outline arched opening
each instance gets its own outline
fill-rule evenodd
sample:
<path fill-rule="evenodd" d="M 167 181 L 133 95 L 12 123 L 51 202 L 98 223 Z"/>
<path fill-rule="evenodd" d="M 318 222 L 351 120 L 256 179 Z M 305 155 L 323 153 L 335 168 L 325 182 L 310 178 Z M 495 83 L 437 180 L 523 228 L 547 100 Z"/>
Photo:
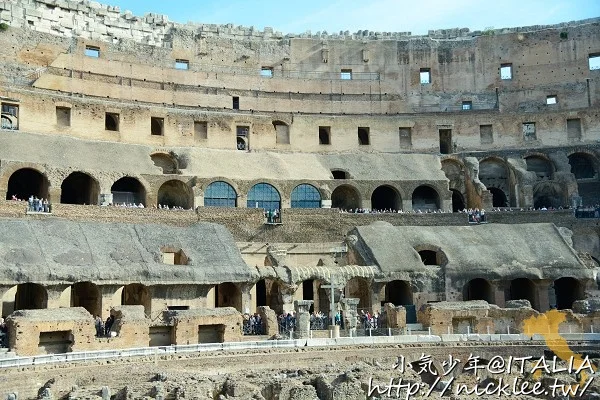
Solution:
<path fill-rule="evenodd" d="M 507 197 L 505 193 L 501 189 L 493 187 L 488 187 L 489 192 L 492 194 L 492 203 L 493 207 L 508 207 L 509 205 Z"/>
<path fill-rule="evenodd" d="M 347 185 L 341 185 L 336 188 L 332 193 L 332 207 L 347 210 L 353 209 L 353 210 L 357 209 L 361 207 L 361 199 L 358 190 L 351 186 Z"/>
<path fill-rule="evenodd" d="M 441 208 L 439 196 L 436 190 L 431 187 L 427 186 L 418 186 L 414 191 L 412 195 L 412 202 L 413 210 L 428 211 L 435 211 Z"/>
<path fill-rule="evenodd" d="M 267 295 L 266 284 L 265 279 L 262 279 L 257 282 L 255 286 L 256 296 L 256 301 L 257 307 L 268 306 L 267 299 Z"/>
<path fill-rule="evenodd" d="M 122 288 L 121 303 L 123 305 L 142 305 L 146 316 L 151 318 L 151 297 L 148 289 L 145 285 L 137 283 L 133 283 L 125 286 Z"/>
<path fill-rule="evenodd" d="M 571 309 L 574 301 L 581 300 L 584 298 L 584 291 L 582 286 L 577 279 L 570 277 L 564 277 L 554 281 L 554 287 L 556 302 L 556 308 L 560 310 L 567 309 Z"/>
<path fill-rule="evenodd" d="M 554 168 L 552 163 L 548 160 L 539 156 L 530 156 L 525 158 L 527 166 L 527 171 L 534 172 L 539 179 L 551 179 L 554 172 Z"/>
<path fill-rule="evenodd" d="M 14 310 L 37 309 L 43 309 L 47 308 L 48 295 L 46 289 L 42 286 L 38 284 L 28 282 L 28 283 L 18 284 L 15 297 Z"/>
<path fill-rule="evenodd" d="M 90 282 L 77 282 L 71 286 L 71 307 L 83 307 L 93 316 L 101 316 L 102 309 L 101 304 L 102 297 L 98 286 Z"/>
<path fill-rule="evenodd" d="M 480 278 L 470 280 L 464 287 L 463 290 L 463 301 L 479 300 L 483 300 L 491 304 L 495 304 L 495 298 L 492 286 L 486 279 Z"/>
<path fill-rule="evenodd" d="M 358 309 L 371 309 L 371 304 L 370 285 L 368 280 L 364 278 L 360 277 L 354 277 L 348 281 L 345 287 L 345 298 L 355 298 L 359 299 Z"/>
<path fill-rule="evenodd" d="M 339 180 L 350 179 L 350 178 L 349 174 L 345 171 L 341 170 L 333 170 L 331 171 L 333 178 L 334 179 Z"/>
<path fill-rule="evenodd" d="M 535 284 L 529 279 L 525 278 L 518 278 L 511 281 L 509 291 L 510 296 L 508 300 L 528 300 L 531 304 L 532 308 L 537 309 L 536 294 Z"/>
<path fill-rule="evenodd" d="M 48 199 L 49 191 L 49 183 L 46 177 L 36 170 L 28 168 L 24 168 L 16 171 L 9 177 L 6 199 L 11 200 L 13 195 L 22 200 L 27 200 L 31 195 L 42 199 Z"/>
<path fill-rule="evenodd" d="M 464 199 L 462 193 L 455 189 L 451 189 L 452 195 L 452 202 L 453 212 L 459 212 L 465 209 L 466 207 Z"/>
<path fill-rule="evenodd" d="M 265 183 L 260 183 L 253 186 L 248 193 L 247 204 L 247 208 L 261 208 L 265 210 L 281 210 L 281 198 L 279 193 L 276 188 L 269 184 Z"/>
<path fill-rule="evenodd" d="M 534 208 L 557 208 L 567 204 L 566 198 L 563 194 L 563 189 L 560 183 L 549 181 L 543 181 L 536 184 L 533 191 L 534 203 Z"/>
<path fill-rule="evenodd" d="M 309 310 L 312 313 L 318 305 L 318 302 L 315 301 L 315 281 L 311 279 L 312 280 L 306 280 L 302 282 L 302 290 L 303 300 L 312 300 L 313 302 Z"/>
<path fill-rule="evenodd" d="M 61 189 L 61 204 L 76 204 L 81 205 L 85 204 L 89 205 L 93 204 L 97 204 L 100 190 L 99 183 L 93 178 L 85 173 L 77 172 L 73 172 L 62 182 Z"/>
<path fill-rule="evenodd" d="M 396 211 L 402 209 L 402 201 L 400 196 L 396 189 L 390 186 L 384 185 L 385 186 L 380 186 L 375 189 L 371 197 L 371 208 L 378 210 L 392 210 Z"/>
<path fill-rule="evenodd" d="M 494 205 L 494 207 L 507 207 L 511 205 L 511 190 L 510 173 L 504 161 L 498 159 L 491 158 L 481 161 L 479 165 L 480 169 L 479 174 L 480 179 L 492 194 L 498 198 L 496 200 L 498 205 Z M 502 203 L 502 196 L 506 200 Z M 497 190 L 492 190 L 492 188 L 499 189 L 499 193 Z M 500 191 L 505 195 L 500 195 Z"/>
<path fill-rule="evenodd" d="M 146 192 L 144 186 L 136 178 L 128 177 L 123 177 L 114 183 L 111 188 L 111 192 L 113 196 L 113 204 L 132 204 L 132 203 L 145 205 Z"/>
<path fill-rule="evenodd" d="M 398 280 L 394 280 L 386 284 L 385 289 L 385 302 L 393 303 L 394 305 L 398 306 L 413 305 L 413 296 L 412 291 L 410 285 L 407 281 Z"/>
<path fill-rule="evenodd" d="M 150 156 L 152 161 L 157 167 L 161 168 L 164 174 L 176 174 L 178 170 L 177 162 L 174 157 L 169 154 L 161 153 L 155 153 Z"/>
<path fill-rule="evenodd" d="M 206 188 L 204 195 L 204 207 L 230 207 L 232 208 L 237 206 L 237 194 L 234 188 L 228 183 L 221 181 L 213 182 Z"/>
<path fill-rule="evenodd" d="M 595 165 L 593 158 L 589 155 L 585 153 L 574 153 L 568 157 L 571 168 L 571 173 L 574 174 L 576 179 L 592 179 L 596 177 L 596 170 Z"/>
<path fill-rule="evenodd" d="M 176 207 L 180 207 L 184 209 L 191 209 L 193 206 L 193 197 L 191 189 L 188 185 L 181 181 L 177 180 L 171 180 L 166 182 L 159 188 L 157 200 L 159 205 L 166 206 L 170 208 Z"/>
<path fill-rule="evenodd" d="M 438 260 L 438 254 L 436 251 L 428 250 L 422 250 L 418 252 L 418 253 L 424 265 L 440 265 L 440 260 Z"/>
<path fill-rule="evenodd" d="M 242 313 L 242 298 L 240 289 L 234 284 L 229 282 L 219 284 L 215 287 L 215 291 L 216 307 L 232 307 Z"/>
<path fill-rule="evenodd" d="M 321 204 L 321 196 L 317 188 L 311 185 L 305 184 L 301 184 L 294 188 L 291 194 L 291 208 L 320 208 Z"/>

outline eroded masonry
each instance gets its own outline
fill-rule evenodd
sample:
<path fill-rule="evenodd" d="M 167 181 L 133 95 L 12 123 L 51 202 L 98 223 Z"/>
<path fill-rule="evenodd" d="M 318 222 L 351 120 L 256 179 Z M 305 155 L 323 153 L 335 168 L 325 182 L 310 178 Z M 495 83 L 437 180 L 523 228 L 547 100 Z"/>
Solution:
<path fill-rule="evenodd" d="M 178 24 L 161 15 L 136 16 L 95 2 L 59 0 L 0 1 L 0 97 L 2 116 L 0 159 L 0 242 L 0 294 L 2 315 L 7 321 L 9 346 L 20 355 L 122 347 L 243 340 L 244 314 L 260 314 L 264 334 L 275 335 L 282 325 L 275 315 L 296 311 L 297 335 L 304 335 L 312 312 L 340 311 L 340 323 L 348 330 L 357 328 L 357 315 L 378 313 L 387 328 L 458 332 L 504 333 L 521 331 L 524 319 L 555 307 L 569 316 L 564 328 L 571 332 L 600 330 L 598 291 L 600 166 L 600 19 L 559 24 L 472 32 L 467 29 L 431 31 L 426 35 L 367 31 L 294 35 L 229 25 Z M 109 337 L 98 337 L 94 317 L 104 320 L 114 319 Z M 484 210 L 486 224 L 470 224 L 465 209 Z M 36 199 L 47 200 L 49 208 L 31 207 Z"/>

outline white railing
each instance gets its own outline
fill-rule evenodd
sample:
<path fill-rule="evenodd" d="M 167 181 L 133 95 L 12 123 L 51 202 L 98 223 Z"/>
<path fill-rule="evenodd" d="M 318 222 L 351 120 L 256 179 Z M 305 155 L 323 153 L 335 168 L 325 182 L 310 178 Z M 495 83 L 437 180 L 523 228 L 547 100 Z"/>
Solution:
<path fill-rule="evenodd" d="M 348 337 L 321 339 L 269 340 L 249 342 L 236 342 L 182 345 L 93 351 L 77 352 L 26 357 L 0 358 L 0 368 L 8 368 L 60 363 L 134 357 L 154 357 L 184 353 L 198 353 L 220 351 L 309 347 L 361 345 L 410 343 L 414 344 L 445 343 L 469 341 L 488 342 L 512 342 L 525 344 L 535 341 L 543 341 L 544 337 L 540 335 L 530 337 L 519 334 L 451 334 L 449 335 L 413 335 Z M 573 341 L 600 342 L 600 334 L 590 333 L 562 334 L 563 339 Z"/>

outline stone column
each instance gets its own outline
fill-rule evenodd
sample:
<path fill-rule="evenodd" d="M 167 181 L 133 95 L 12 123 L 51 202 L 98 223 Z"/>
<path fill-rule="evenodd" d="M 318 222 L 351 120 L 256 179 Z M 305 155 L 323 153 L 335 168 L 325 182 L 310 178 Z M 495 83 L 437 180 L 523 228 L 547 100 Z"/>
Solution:
<path fill-rule="evenodd" d="M 103 321 L 107 319 L 110 315 L 110 311 L 112 307 L 119 306 L 121 305 L 122 285 L 103 285 L 99 287 L 101 295 L 101 303 L 102 317 Z"/>
<path fill-rule="evenodd" d="M 344 321 L 344 327 L 349 333 L 352 337 L 356 336 L 357 320 L 358 313 L 357 312 L 357 307 L 359 303 L 360 299 L 354 298 L 343 298 L 341 300 L 343 317 Z"/>
<path fill-rule="evenodd" d="M 407 199 L 403 199 L 402 204 L 402 208 L 404 212 L 408 212 L 413 210 L 412 201 L 412 197 L 411 197 Z"/>
<path fill-rule="evenodd" d="M 241 296 L 241 308 L 240 312 L 244 313 L 248 313 L 252 314 L 256 307 L 256 302 L 253 298 L 252 293 L 253 284 L 244 283 L 240 286 Z"/>
<path fill-rule="evenodd" d="M 373 282 L 371 286 L 371 296 L 370 294 L 371 303 L 369 307 L 372 312 L 379 312 L 382 308 L 381 303 L 385 300 L 384 298 L 385 294 L 382 292 L 386 284 L 387 283 L 381 282 Z"/>
<path fill-rule="evenodd" d="M 299 286 L 293 285 L 286 285 L 282 284 L 280 287 L 281 305 L 282 303 L 283 312 L 286 313 L 292 312 L 294 309 L 294 295 Z"/>
<path fill-rule="evenodd" d="M 63 296 L 63 292 L 71 286 L 69 285 L 55 285 L 46 287 L 47 293 L 47 308 L 53 308 L 70 307 L 71 305 L 70 296 Z"/>
<path fill-rule="evenodd" d="M 296 329 L 293 336 L 297 339 L 300 339 L 309 337 L 310 327 L 310 315 L 309 311 L 310 307 L 314 302 L 311 300 L 297 300 L 293 302 L 296 315 Z"/>
<path fill-rule="evenodd" d="M 498 306 L 502 308 L 506 307 L 505 306 L 505 288 L 507 284 L 506 282 L 502 281 L 490 281 L 490 285 L 491 285 L 494 297 L 494 303 Z"/>
<path fill-rule="evenodd" d="M 56 187 L 53 186 L 49 188 L 48 192 L 49 202 L 52 204 L 58 204 L 60 203 L 61 195 L 62 191 L 60 186 Z"/>
<path fill-rule="evenodd" d="M 542 280 L 535 283 L 536 292 L 535 295 L 535 303 L 537 304 L 532 304 L 532 307 L 543 313 L 549 310 L 550 303 L 549 296 L 549 289 L 553 282 L 554 281 Z"/>
<path fill-rule="evenodd" d="M 265 330 L 264 334 L 270 337 L 274 336 L 279 332 L 278 327 L 277 315 L 274 310 L 267 306 L 258 306 L 258 312 L 263 322 Z"/>

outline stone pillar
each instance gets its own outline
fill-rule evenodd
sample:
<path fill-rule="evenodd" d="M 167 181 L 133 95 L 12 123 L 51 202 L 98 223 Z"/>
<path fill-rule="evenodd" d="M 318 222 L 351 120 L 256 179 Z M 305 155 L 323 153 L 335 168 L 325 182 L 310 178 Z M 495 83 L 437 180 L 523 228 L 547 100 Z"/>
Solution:
<path fill-rule="evenodd" d="M 244 194 L 238 194 L 237 201 L 237 208 L 247 208 L 247 196 Z M 255 206 L 251 207 L 254 208 L 254 207 Z"/>
<path fill-rule="evenodd" d="M 442 200 L 441 203 L 441 210 L 445 212 L 449 212 L 448 211 L 452 212 L 453 208 L 452 199 L 448 199 L 450 200 Z"/>
<path fill-rule="evenodd" d="M 535 304 L 532 304 L 532 307 L 543 313 L 549 310 L 550 303 L 549 298 L 549 294 L 548 292 L 550 287 L 554 281 L 542 280 L 540 281 L 534 282 L 536 290 L 535 297 Z"/>
<path fill-rule="evenodd" d="M 48 192 L 49 202 L 53 204 L 59 204 L 60 202 L 62 190 L 61 190 L 60 186 L 56 187 L 53 186 L 48 189 Z"/>
<path fill-rule="evenodd" d="M 381 305 L 384 300 L 385 293 L 382 293 L 385 287 L 386 283 L 382 282 L 373 282 L 371 286 L 371 296 L 370 294 L 371 303 L 368 307 L 370 308 L 371 312 L 379 312 L 383 309 Z"/>
<path fill-rule="evenodd" d="M 293 302 L 296 315 L 296 331 L 294 332 L 294 336 L 296 339 L 300 339 L 309 337 L 310 325 L 310 314 L 309 310 L 314 301 L 311 300 L 297 300 Z"/>
<path fill-rule="evenodd" d="M 404 212 L 410 212 L 413 210 L 412 201 L 412 197 L 408 198 L 410 199 L 403 199 L 402 204 L 402 208 Z"/>
<path fill-rule="evenodd" d="M 282 308 L 284 313 L 288 313 L 294 311 L 294 295 L 299 286 L 293 285 L 286 285 L 282 284 L 280 287 L 280 292 Z"/>
<path fill-rule="evenodd" d="M 491 210 L 493 207 L 493 197 L 492 193 L 488 191 L 484 191 L 482 194 L 481 199 L 481 208 L 485 209 L 486 210 Z"/>
<path fill-rule="evenodd" d="M 384 306 L 384 311 L 386 315 L 388 328 L 397 329 L 406 328 L 406 309 L 401 306 L 396 306 L 391 303 L 386 303 Z"/>
<path fill-rule="evenodd" d="M 71 285 L 55 285 L 46 287 L 47 293 L 47 308 L 53 308 L 70 307 L 71 303 L 70 296 L 63 296 L 63 294 Z"/>
<path fill-rule="evenodd" d="M 112 307 L 119 306 L 121 305 L 122 287 L 124 286 L 116 285 L 103 285 L 99 287 L 101 295 L 101 304 L 102 314 L 101 316 L 104 322 L 110 315 L 110 311 Z"/>
<path fill-rule="evenodd" d="M 321 202 L 321 208 L 328 208 L 328 209 L 332 208 L 332 200 L 328 199 L 322 199 Z"/>
<path fill-rule="evenodd" d="M 362 199 L 361 202 L 361 208 L 371 209 L 372 207 L 371 199 L 369 198 L 367 199 Z"/>
<path fill-rule="evenodd" d="M 241 296 L 241 308 L 240 312 L 252 314 L 256 307 L 256 303 L 252 296 L 252 292 L 253 284 L 244 283 L 240 286 Z"/>
<path fill-rule="evenodd" d="M 350 333 L 350 336 L 356 336 L 357 320 L 358 313 L 357 311 L 357 307 L 361 299 L 355 298 L 341 298 L 342 309 L 344 324 L 345 329 Z"/>
<path fill-rule="evenodd" d="M 491 285 L 494 297 L 494 303 L 498 306 L 502 308 L 506 307 L 505 306 L 505 287 L 507 283 L 503 281 L 490 281 L 490 285 Z"/>
<path fill-rule="evenodd" d="M 530 207 L 534 206 L 533 186 L 531 185 L 523 185 L 521 188 L 520 193 L 518 193 L 521 195 L 516 198 L 520 200 L 520 204 L 517 204 L 517 206 L 524 207 Z M 515 190 L 518 190 L 519 186 L 520 185 L 515 185 Z"/>
<path fill-rule="evenodd" d="M 274 310 L 267 306 L 258 306 L 258 312 L 263 322 L 265 331 L 265 335 L 271 337 L 279 333 L 278 326 L 277 316 Z"/>

